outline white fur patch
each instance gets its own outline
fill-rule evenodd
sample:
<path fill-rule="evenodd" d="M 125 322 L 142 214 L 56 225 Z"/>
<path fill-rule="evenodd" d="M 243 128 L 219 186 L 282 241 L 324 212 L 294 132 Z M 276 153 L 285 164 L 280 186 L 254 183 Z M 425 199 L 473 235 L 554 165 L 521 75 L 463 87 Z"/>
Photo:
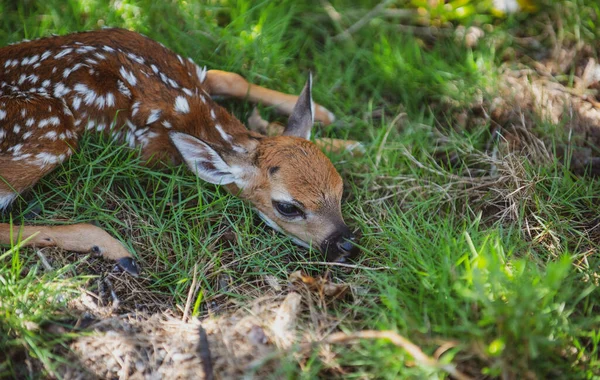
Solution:
<path fill-rule="evenodd" d="M 146 124 L 150 124 L 155 122 L 159 119 L 161 114 L 161 110 L 157 109 L 151 111 L 146 122 Z"/>
<path fill-rule="evenodd" d="M 132 72 L 127 70 L 122 66 L 119 72 L 124 79 L 132 86 L 136 86 L 137 82 L 137 80 L 135 76 Z"/>
<path fill-rule="evenodd" d="M 189 113 L 190 109 L 189 104 L 186 98 L 182 96 L 177 96 L 175 100 L 175 102 L 174 107 L 176 112 L 183 113 Z"/>
<path fill-rule="evenodd" d="M 219 124 L 216 124 L 215 127 L 219 133 L 222 139 L 227 142 L 231 143 L 233 139 L 232 136 L 226 133 Z"/>
<path fill-rule="evenodd" d="M 277 223 L 276 223 L 271 219 L 259 210 L 257 209 L 255 209 L 259 215 L 259 216 L 268 226 L 276 231 L 281 233 L 285 233 Z"/>
<path fill-rule="evenodd" d="M 7 192 L 0 192 L 0 210 L 2 210 L 9 206 L 14 200 L 17 196 L 17 194 L 13 192 L 5 193 Z"/>
<path fill-rule="evenodd" d="M 284 234 L 287 235 L 279 226 L 279 225 L 259 210 L 255 209 L 259 216 L 268 226 L 276 231 Z M 296 237 L 288 235 L 292 240 L 294 243 L 300 246 L 310 249 L 311 245 L 307 243 Z"/>

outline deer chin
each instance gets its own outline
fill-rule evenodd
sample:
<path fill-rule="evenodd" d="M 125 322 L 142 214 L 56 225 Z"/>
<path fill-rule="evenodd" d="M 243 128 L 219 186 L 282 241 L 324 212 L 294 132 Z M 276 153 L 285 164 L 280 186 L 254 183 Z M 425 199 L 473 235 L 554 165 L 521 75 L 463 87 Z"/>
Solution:
<path fill-rule="evenodd" d="M 311 245 L 308 243 L 294 236 L 288 235 L 279 225 L 266 215 L 264 213 L 257 209 L 255 209 L 261 219 L 271 228 L 278 232 L 290 237 L 293 242 L 298 245 L 305 248 L 310 249 Z"/>

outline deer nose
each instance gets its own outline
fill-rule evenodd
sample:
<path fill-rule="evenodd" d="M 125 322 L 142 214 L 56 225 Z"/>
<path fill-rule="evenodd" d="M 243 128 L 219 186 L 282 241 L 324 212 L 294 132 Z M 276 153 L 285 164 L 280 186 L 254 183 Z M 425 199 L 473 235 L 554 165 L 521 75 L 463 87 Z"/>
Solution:
<path fill-rule="evenodd" d="M 358 247 L 355 246 L 356 239 L 354 235 L 350 233 L 350 234 L 346 235 L 342 235 L 336 243 L 337 251 L 337 257 L 334 261 L 339 263 L 343 263 L 352 258 L 358 255 L 359 251 Z"/>
<path fill-rule="evenodd" d="M 341 253 L 345 254 L 343 255 L 348 255 L 352 253 L 352 251 L 354 248 L 355 237 L 353 235 L 352 237 L 348 237 L 341 239 L 343 240 L 336 243 L 336 244 Z"/>
<path fill-rule="evenodd" d="M 320 248 L 322 252 L 326 253 L 327 260 L 333 262 L 344 262 L 357 256 L 360 252 L 359 248 L 355 245 L 356 241 L 356 238 L 344 223 L 337 230 L 324 240 Z"/>

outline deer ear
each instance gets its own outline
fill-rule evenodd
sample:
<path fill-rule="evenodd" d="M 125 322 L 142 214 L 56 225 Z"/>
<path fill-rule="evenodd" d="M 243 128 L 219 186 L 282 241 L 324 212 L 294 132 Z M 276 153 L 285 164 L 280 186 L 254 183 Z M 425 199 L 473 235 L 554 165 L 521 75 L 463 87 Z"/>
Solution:
<path fill-rule="evenodd" d="M 232 183 L 236 181 L 235 168 L 227 164 L 218 152 L 207 143 L 197 138 L 187 134 L 179 132 L 170 132 L 169 136 L 189 168 L 200 178 L 210 183 L 224 185 Z"/>
<path fill-rule="evenodd" d="M 312 100 L 312 73 L 309 72 L 309 76 L 307 81 L 288 120 L 288 123 L 282 135 L 301 137 L 301 138 L 310 139 L 311 130 L 314 123 L 314 104 Z"/>

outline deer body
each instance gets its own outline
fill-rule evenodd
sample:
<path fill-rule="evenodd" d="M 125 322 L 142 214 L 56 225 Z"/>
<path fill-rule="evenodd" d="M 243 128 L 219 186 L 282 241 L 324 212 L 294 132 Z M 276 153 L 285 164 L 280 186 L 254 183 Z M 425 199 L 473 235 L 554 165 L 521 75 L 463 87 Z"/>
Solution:
<path fill-rule="evenodd" d="M 352 238 L 339 213 L 342 182 L 330 161 L 308 140 L 314 117 L 328 123 L 334 117 L 325 108 L 312 103 L 309 83 L 300 98 L 251 85 L 236 74 L 218 71 L 206 71 L 154 41 L 136 33 L 118 28 L 46 38 L 0 48 L 0 210 L 10 204 L 20 192 L 28 188 L 72 155 L 83 132 L 89 130 L 126 142 L 131 148 L 140 148 L 144 159 L 176 163 L 183 162 L 202 179 L 212 183 L 224 185 L 231 191 L 250 201 L 268 223 L 306 244 L 312 243 L 327 251 L 333 242 L 342 246 L 343 256 L 354 252 L 345 240 Z M 211 94 L 244 98 L 274 106 L 281 111 L 292 115 L 284 136 L 266 137 L 251 131 L 212 100 Z M 73 243 L 68 229 L 76 226 L 48 227 L 29 244 L 56 245 L 76 251 L 97 251 L 106 257 L 116 260 L 131 273 L 137 270 L 128 252 L 100 230 L 97 238 Z M 0 225 L 0 243 L 7 243 L 8 225 Z M 27 227 L 25 233 L 31 235 L 36 227 Z M 330 237 L 336 234 L 343 238 L 334 241 Z M 93 226 L 83 225 L 83 229 L 95 230 Z"/>

